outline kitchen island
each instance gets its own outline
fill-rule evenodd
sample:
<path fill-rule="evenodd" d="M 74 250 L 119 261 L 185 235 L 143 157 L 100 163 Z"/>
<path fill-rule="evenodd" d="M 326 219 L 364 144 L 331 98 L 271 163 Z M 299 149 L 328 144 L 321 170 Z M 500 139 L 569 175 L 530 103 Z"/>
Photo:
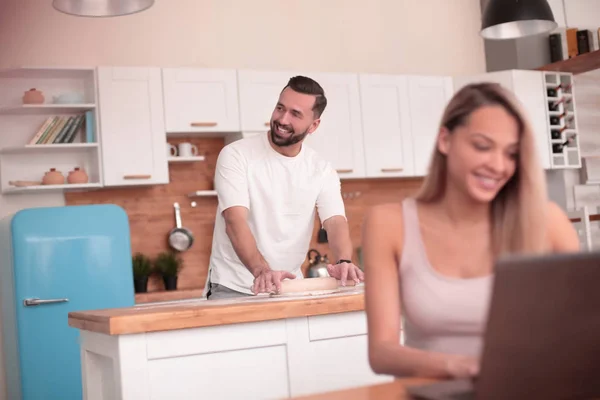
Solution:
<path fill-rule="evenodd" d="M 370 370 L 367 351 L 367 333 L 363 290 L 361 286 L 342 288 L 334 293 L 308 296 L 293 295 L 279 296 L 262 295 L 243 298 L 208 301 L 204 299 L 145 304 L 127 308 L 70 312 L 68 324 L 80 330 L 80 338 L 84 399 L 185 399 L 200 398 L 263 399 L 307 395 L 392 381 L 393 377 L 376 375 Z"/>

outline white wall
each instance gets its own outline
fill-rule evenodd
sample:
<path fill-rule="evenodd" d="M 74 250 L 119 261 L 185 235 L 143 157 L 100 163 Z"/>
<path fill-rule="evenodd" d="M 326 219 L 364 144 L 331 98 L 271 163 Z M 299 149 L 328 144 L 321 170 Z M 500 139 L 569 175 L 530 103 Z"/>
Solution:
<path fill-rule="evenodd" d="M 157 0 L 152 8 L 142 13 L 118 18 L 84 18 L 65 15 L 52 9 L 51 0 L 0 0 L 0 66 L 26 64 L 67 65 L 88 64 L 231 67 L 236 68 L 294 68 L 346 72 L 402 72 L 434 74 L 476 73 L 485 71 L 483 40 L 479 37 L 480 17 L 479 0 L 303 0 L 299 1 L 265 0 Z"/>
<path fill-rule="evenodd" d="M 600 0 L 547 0 L 552 9 L 555 19 L 559 26 L 559 28 L 574 27 L 581 29 L 590 29 L 597 33 L 598 28 L 600 28 Z"/>

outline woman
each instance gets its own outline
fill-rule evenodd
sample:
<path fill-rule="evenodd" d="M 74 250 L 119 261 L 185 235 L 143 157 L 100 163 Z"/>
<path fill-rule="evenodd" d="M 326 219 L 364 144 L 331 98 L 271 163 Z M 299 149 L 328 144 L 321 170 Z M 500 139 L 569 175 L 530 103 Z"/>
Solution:
<path fill-rule="evenodd" d="M 449 103 L 443 116 L 428 175 L 416 197 L 406 199 L 400 204 L 386 204 L 371 208 L 364 222 L 362 250 L 365 266 L 365 296 L 369 336 L 369 358 L 372 369 L 377 373 L 399 376 L 418 376 L 440 378 L 469 377 L 478 373 L 478 360 L 490 297 L 494 260 L 505 254 L 579 251 L 579 241 L 575 230 L 565 213 L 557 206 L 547 200 L 544 172 L 538 162 L 533 133 L 526 117 L 511 93 L 496 84 L 485 83 L 467 86 L 460 90 Z M 400 345 L 401 306 L 404 323 L 405 345 Z"/>

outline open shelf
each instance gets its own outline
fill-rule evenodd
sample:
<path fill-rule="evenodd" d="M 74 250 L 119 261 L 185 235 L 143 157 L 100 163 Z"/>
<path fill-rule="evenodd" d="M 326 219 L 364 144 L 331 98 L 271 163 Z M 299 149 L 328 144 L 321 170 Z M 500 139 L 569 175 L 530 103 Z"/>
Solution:
<path fill-rule="evenodd" d="M 37 114 L 44 113 L 42 114 L 61 113 L 73 113 L 95 109 L 96 105 L 88 103 L 84 104 L 62 104 L 46 103 L 44 104 L 28 104 L 13 106 L 0 106 L 0 114 Z"/>
<path fill-rule="evenodd" d="M 216 190 L 198 190 L 200 191 L 193 192 L 188 194 L 187 196 L 190 197 L 215 197 L 218 195 L 217 194 Z"/>
<path fill-rule="evenodd" d="M 31 79 L 42 78 L 57 79 L 86 78 L 94 74 L 95 68 L 93 67 L 55 67 L 51 66 L 47 67 L 39 66 L 30 66 L 28 67 L 24 66 L 22 67 L 18 67 L 2 69 L 0 71 L 0 78 L 26 78 Z"/>
<path fill-rule="evenodd" d="M 168 161 L 169 163 L 174 162 L 194 162 L 205 161 L 205 156 L 191 156 L 187 157 L 179 156 L 171 156 L 173 157 L 168 157 Z"/>
<path fill-rule="evenodd" d="M 98 148 L 98 143 L 73 143 L 71 144 L 50 144 L 28 145 L 17 147 L 8 147 L 0 149 L 0 154 L 14 154 L 35 153 L 43 151 L 51 150 L 62 151 L 85 151 Z"/>
<path fill-rule="evenodd" d="M 575 74 L 579 74 L 591 71 L 600 68 L 600 49 L 592 52 L 582 54 L 572 58 L 545 65 L 535 70 L 544 71 L 565 72 Z"/>
<path fill-rule="evenodd" d="M 81 189 L 86 189 L 99 188 L 103 186 L 99 183 L 86 183 L 84 184 L 72 184 L 50 185 L 37 185 L 33 186 L 13 187 L 3 190 L 3 194 L 24 193 L 34 192 L 45 191 L 43 192 Z"/>

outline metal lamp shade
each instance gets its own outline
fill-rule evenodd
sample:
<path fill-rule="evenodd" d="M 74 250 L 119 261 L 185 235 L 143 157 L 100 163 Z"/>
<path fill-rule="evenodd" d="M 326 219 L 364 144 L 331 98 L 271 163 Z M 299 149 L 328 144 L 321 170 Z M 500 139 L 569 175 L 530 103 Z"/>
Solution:
<path fill-rule="evenodd" d="M 77 16 L 90 17 L 110 17 L 126 15 L 143 11 L 154 5 L 154 0 L 53 0 L 53 7 L 57 10 L 64 13 Z"/>
<path fill-rule="evenodd" d="M 556 28 L 558 25 L 555 21 L 551 8 L 546 0 L 490 0 L 485 10 L 483 17 L 481 34 L 484 38 L 493 40 L 512 39 L 549 32 Z"/>

